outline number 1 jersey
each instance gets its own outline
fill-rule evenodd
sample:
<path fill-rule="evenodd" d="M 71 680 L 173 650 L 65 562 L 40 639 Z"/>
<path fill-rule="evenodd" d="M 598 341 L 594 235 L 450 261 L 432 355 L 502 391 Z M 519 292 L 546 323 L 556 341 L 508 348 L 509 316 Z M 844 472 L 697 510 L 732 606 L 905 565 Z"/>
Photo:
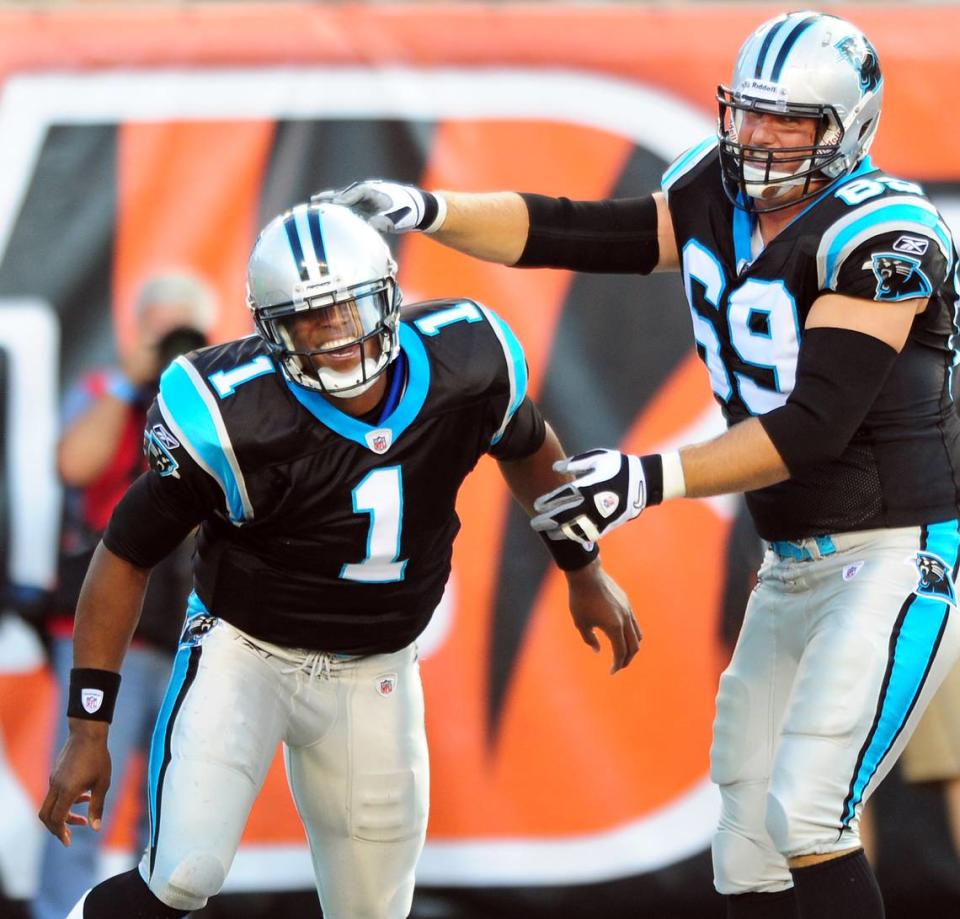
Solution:
<path fill-rule="evenodd" d="M 164 373 L 158 397 L 147 418 L 146 441 L 152 467 L 144 484 L 154 492 L 155 524 L 160 529 L 165 515 L 200 523 L 194 567 L 196 592 L 207 609 L 254 636 L 286 646 L 359 654 L 389 652 L 406 646 L 422 631 L 443 593 L 459 522 L 454 505 L 461 482 L 484 453 L 511 460 L 536 452 L 544 440 L 542 417 L 525 396 L 527 373 L 522 349 L 508 326 L 483 305 L 470 301 L 443 301 L 405 309 L 399 331 L 401 355 L 392 366 L 396 396 L 383 407 L 387 417 L 357 418 L 339 411 L 337 401 L 291 382 L 257 336 L 196 351 L 175 361 Z M 136 557 L 113 522 L 105 540 L 110 550 L 132 561 Z"/>

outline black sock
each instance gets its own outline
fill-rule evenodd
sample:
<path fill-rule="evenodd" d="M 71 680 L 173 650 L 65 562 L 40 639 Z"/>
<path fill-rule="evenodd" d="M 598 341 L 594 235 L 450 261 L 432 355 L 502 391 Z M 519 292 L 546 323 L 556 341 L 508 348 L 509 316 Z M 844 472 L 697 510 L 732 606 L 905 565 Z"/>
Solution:
<path fill-rule="evenodd" d="M 166 905 L 153 894 L 141 877 L 138 869 L 134 867 L 131 871 L 110 878 L 92 889 L 84 903 L 83 919 L 180 919 L 189 915 L 187 911 L 174 909 Z"/>
<path fill-rule="evenodd" d="M 799 919 L 800 915 L 794 888 L 770 893 L 751 893 L 727 896 L 727 919 Z"/>
<path fill-rule="evenodd" d="M 800 907 L 800 916 L 804 919 L 884 919 L 885 913 L 881 894 L 874 874 L 861 848 L 852 853 L 805 867 L 791 870 Z"/>

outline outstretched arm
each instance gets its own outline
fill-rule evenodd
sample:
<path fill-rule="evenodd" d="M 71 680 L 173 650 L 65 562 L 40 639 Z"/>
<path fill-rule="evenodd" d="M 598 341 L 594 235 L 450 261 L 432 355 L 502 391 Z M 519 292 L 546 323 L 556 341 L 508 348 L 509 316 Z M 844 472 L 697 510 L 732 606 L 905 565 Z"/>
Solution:
<path fill-rule="evenodd" d="M 314 201 L 348 207 L 381 232 L 394 233 L 421 231 L 431 235 L 441 243 L 478 258 L 510 266 L 564 268 L 581 271 L 647 274 L 653 270 L 676 269 L 678 260 L 671 215 L 663 193 L 635 198 L 581 201 L 511 192 L 465 193 L 446 191 L 429 192 L 414 186 L 369 178 L 340 190 L 325 190 L 312 197 Z"/>
<path fill-rule="evenodd" d="M 613 654 L 612 673 L 627 666 L 640 648 L 641 633 L 625 593 L 603 569 L 598 558 L 593 557 L 594 553 L 561 541 L 562 564 L 581 566 L 564 571 L 568 586 L 569 606 L 576 627 L 584 641 L 595 651 L 600 651 L 600 644 L 594 633 L 595 628 L 602 631 L 610 642 Z M 500 469 L 515 499 L 528 514 L 532 514 L 535 498 L 545 490 L 555 487 L 565 479 L 552 468 L 563 456 L 563 450 L 553 430 L 547 424 L 545 441 L 536 452 L 525 458 L 499 462 Z"/>

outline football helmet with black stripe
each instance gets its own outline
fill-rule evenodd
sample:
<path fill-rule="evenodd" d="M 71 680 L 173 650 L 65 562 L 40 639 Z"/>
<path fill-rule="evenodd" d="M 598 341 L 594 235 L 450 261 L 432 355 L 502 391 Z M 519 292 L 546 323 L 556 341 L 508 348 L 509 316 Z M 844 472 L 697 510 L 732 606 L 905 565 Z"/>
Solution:
<path fill-rule="evenodd" d="M 351 397 L 364 393 L 399 354 L 398 322 L 402 295 L 396 282 L 397 265 L 382 237 L 363 220 L 344 207 L 328 204 L 301 204 L 271 220 L 258 237 L 248 262 L 247 299 L 257 331 L 277 356 L 294 383 L 338 397 Z"/>
<path fill-rule="evenodd" d="M 883 81 L 876 51 L 859 28 L 838 17 L 813 11 L 783 14 L 762 24 L 744 43 L 737 58 L 731 86 L 718 86 L 720 159 L 725 190 L 732 203 L 747 210 L 770 211 L 795 204 L 822 192 L 824 185 L 850 173 L 867 154 L 876 132 L 882 104 Z M 814 144 L 791 147 L 767 147 L 741 142 L 740 133 L 746 113 L 818 120 Z M 784 196 L 787 190 L 800 186 L 801 193 Z"/>

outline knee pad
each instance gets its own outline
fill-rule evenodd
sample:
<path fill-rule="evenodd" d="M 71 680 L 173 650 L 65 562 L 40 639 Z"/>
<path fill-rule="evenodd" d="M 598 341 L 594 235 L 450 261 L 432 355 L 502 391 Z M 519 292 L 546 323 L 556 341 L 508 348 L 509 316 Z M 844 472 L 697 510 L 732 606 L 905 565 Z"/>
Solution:
<path fill-rule="evenodd" d="M 856 824 L 846 827 L 839 831 L 835 825 L 820 825 L 813 820 L 802 818 L 795 802 L 774 789 L 767 793 L 765 827 L 776 849 L 786 858 L 809 854 L 820 854 L 854 848 L 860 845 L 859 834 Z"/>
<path fill-rule="evenodd" d="M 728 829 L 721 829 L 715 834 L 712 845 L 712 855 L 714 874 L 714 886 L 721 895 L 733 895 L 751 892 L 774 892 L 792 886 L 792 878 L 785 861 L 769 848 L 745 836 Z"/>
<path fill-rule="evenodd" d="M 208 899 L 218 893 L 222 887 L 226 876 L 225 867 L 215 855 L 204 852 L 189 853 L 178 862 L 169 873 L 161 871 L 159 864 L 150 881 L 150 889 L 160 900 L 176 908 L 189 911 L 199 910 L 206 905 Z"/>

